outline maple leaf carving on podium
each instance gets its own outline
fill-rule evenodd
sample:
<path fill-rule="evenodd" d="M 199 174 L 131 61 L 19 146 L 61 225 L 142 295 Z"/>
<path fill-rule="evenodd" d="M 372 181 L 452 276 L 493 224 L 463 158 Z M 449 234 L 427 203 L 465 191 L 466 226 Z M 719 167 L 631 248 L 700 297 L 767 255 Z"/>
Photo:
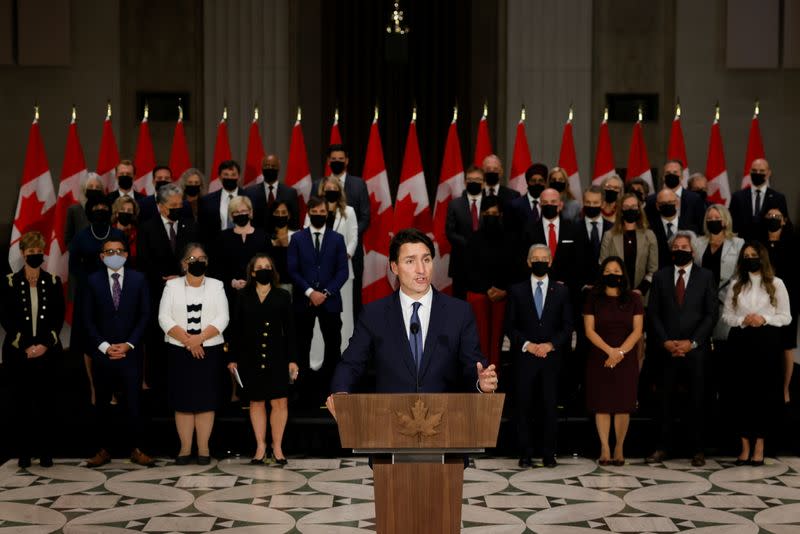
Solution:
<path fill-rule="evenodd" d="M 400 426 L 399 432 L 404 435 L 426 437 L 434 435 L 439 431 L 435 429 L 440 425 L 442 418 L 442 412 L 428 415 L 429 410 L 422 400 L 419 398 L 411 409 L 412 416 L 399 412 L 395 412 L 397 418 Z"/>

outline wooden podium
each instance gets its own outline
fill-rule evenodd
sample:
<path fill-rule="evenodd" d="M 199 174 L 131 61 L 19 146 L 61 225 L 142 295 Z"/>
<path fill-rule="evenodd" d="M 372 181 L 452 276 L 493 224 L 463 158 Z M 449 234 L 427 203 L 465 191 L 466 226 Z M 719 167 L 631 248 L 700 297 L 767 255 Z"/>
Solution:
<path fill-rule="evenodd" d="M 334 400 L 341 443 L 344 448 L 352 448 L 354 453 L 373 455 L 374 484 L 377 531 L 382 534 L 460 533 L 464 461 L 465 454 L 484 452 L 485 448 L 496 446 L 505 394 L 468 394 L 367 394 L 335 395 Z"/>

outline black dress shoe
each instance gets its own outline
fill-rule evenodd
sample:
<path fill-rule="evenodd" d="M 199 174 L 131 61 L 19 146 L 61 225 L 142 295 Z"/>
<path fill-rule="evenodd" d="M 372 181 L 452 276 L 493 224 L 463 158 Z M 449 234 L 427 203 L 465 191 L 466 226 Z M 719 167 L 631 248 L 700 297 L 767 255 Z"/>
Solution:
<path fill-rule="evenodd" d="M 749 465 L 750 461 L 749 459 L 741 459 L 737 458 L 734 463 L 735 466 L 740 466 Z"/>
<path fill-rule="evenodd" d="M 197 458 L 197 465 L 209 465 L 211 461 L 211 457 L 209 456 L 202 456 L 198 455 Z"/>
<path fill-rule="evenodd" d="M 40 466 L 46 468 L 52 467 L 53 465 L 53 461 L 52 457 L 48 456 L 42 456 L 40 459 Z"/>
<path fill-rule="evenodd" d="M 763 457 L 761 460 L 752 460 L 752 458 L 749 462 L 749 465 L 755 467 L 760 467 L 764 465 L 765 464 Z"/>
<path fill-rule="evenodd" d="M 701 467 L 705 466 L 706 462 L 705 460 L 705 456 L 703 452 L 697 452 L 693 457 L 691 461 L 691 465 L 694 467 Z"/>
<path fill-rule="evenodd" d="M 645 463 L 661 463 L 665 460 L 667 456 L 665 450 L 659 449 L 645 459 Z"/>
<path fill-rule="evenodd" d="M 522 457 L 518 462 L 519 467 L 524 468 L 531 468 L 533 467 L 533 463 L 531 458 L 529 457 Z"/>
<path fill-rule="evenodd" d="M 282 466 L 284 466 L 288 464 L 288 460 L 285 458 L 278 458 L 273 456 L 273 460 L 275 464 Z"/>
<path fill-rule="evenodd" d="M 547 468 L 555 468 L 558 464 L 554 456 L 550 455 L 552 456 L 549 456 L 543 457 L 543 466 Z"/>
<path fill-rule="evenodd" d="M 31 466 L 31 458 L 29 457 L 20 457 L 18 460 L 18 467 L 21 468 L 27 468 Z"/>
<path fill-rule="evenodd" d="M 188 465 L 191 463 L 192 457 L 191 455 L 185 455 L 183 456 L 177 456 L 175 461 L 175 465 L 183 466 Z"/>
<path fill-rule="evenodd" d="M 260 458 L 254 458 L 249 461 L 250 465 L 264 465 L 265 463 L 266 455 L 265 455 Z"/>

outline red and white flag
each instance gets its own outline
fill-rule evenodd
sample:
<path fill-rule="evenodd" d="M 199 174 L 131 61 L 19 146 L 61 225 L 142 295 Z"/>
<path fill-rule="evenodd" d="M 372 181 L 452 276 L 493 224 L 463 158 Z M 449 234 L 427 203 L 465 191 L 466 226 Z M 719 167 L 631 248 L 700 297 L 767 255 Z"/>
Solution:
<path fill-rule="evenodd" d="M 527 195 L 527 182 L 525 173 L 532 163 L 525 127 L 525 108 L 522 107 L 520 119 L 517 125 L 513 153 L 512 158 L 511 173 L 508 186 L 522 195 Z"/>
<path fill-rule="evenodd" d="M 480 168 L 485 158 L 493 153 L 489 132 L 488 123 L 488 104 L 484 104 L 483 113 L 479 122 L 474 157 L 474 165 Z"/>
<path fill-rule="evenodd" d="M 183 113 L 182 108 L 179 104 L 179 116 L 175 127 L 169 161 L 169 166 L 173 174 L 173 180 L 177 180 L 183 173 L 191 167 L 189 152 L 183 121 Z"/>
<path fill-rule="evenodd" d="M 292 130 L 288 162 L 286 174 L 286 185 L 295 188 L 298 194 L 299 214 L 299 221 L 305 220 L 307 202 L 311 197 L 312 181 L 308 158 L 301 123 L 301 112 L 298 107 L 297 118 Z"/>
<path fill-rule="evenodd" d="M 337 144 L 342 144 L 342 138 L 340 133 L 339 124 L 339 112 L 337 107 L 334 114 L 334 120 L 331 128 L 329 140 L 329 146 Z M 324 171 L 324 176 L 330 176 L 332 173 L 326 159 Z"/>
<path fill-rule="evenodd" d="M 262 162 L 265 155 L 263 144 L 258 125 L 258 108 L 256 107 L 254 113 L 254 117 L 250 126 L 243 185 L 245 187 L 263 182 Z"/>
<path fill-rule="evenodd" d="M 141 121 L 134 159 L 134 163 L 136 174 L 133 186 L 134 190 L 144 194 L 149 195 L 154 193 L 153 176 L 153 170 L 156 164 L 152 141 L 149 130 L 148 119 L 148 108 L 146 104 L 142 121 Z"/>
<path fill-rule="evenodd" d="M 741 185 L 742 189 L 750 187 L 751 183 L 750 177 L 750 173 L 753 161 L 757 159 L 766 159 L 759 122 L 759 103 L 756 102 L 754 114 L 752 119 L 748 137 L 748 141 L 743 174 Z"/>
<path fill-rule="evenodd" d="M 378 126 L 378 111 L 376 107 L 368 142 L 363 173 L 370 198 L 371 215 L 370 224 L 363 236 L 364 256 L 364 264 L 362 290 L 362 301 L 365 305 L 392 293 L 393 289 L 389 279 L 389 247 L 394 216 L 391 196 Z"/>
<path fill-rule="evenodd" d="M 643 135 L 642 122 L 642 116 L 640 111 L 638 120 L 634 125 L 631 141 L 627 168 L 626 183 L 638 177 L 644 179 L 648 184 L 651 191 L 654 189 L 651 169 Z"/>
<path fill-rule="evenodd" d="M 580 202 L 582 198 L 582 189 L 578 170 L 578 166 L 573 134 L 573 128 L 572 124 L 573 112 L 570 107 L 568 119 L 564 126 L 558 165 L 567 173 L 569 187 L 572 194 Z"/>
<path fill-rule="evenodd" d="M 231 160 L 232 156 L 228 134 L 227 123 L 227 108 L 224 108 L 222 118 L 218 125 L 212 167 L 208 175 L 210 177 L 208 190 L 209 194 L 222 188 L 222 186 L 218 171 L 219 165 L 224 161 Z"/>
<path fill-rule="evenodd" d="M 608 117 L 607 107 L 604 111 L 604 116 L 600 126 L 598 140 L 595 157 L 592 184 L 598 186 L 607 178 L 617 174 L 614 163 L 613 153 L 607 121 Z"/>
<path fill-rule="evenodd" d="M 667 152 L 667 160 L 679 160 L 683 168 L 682 177 L 681 179 L 683 187 L 688 187 L 688 180 L 690 174 L 683 133 L 680 120 L 681 112 L 680 104 L 677 103 L 674 118 L 672 122 Z"/>
<path fill-rule="evenodd" d="M 717 107 L 714 121 L 711 128 L 707 161 L 705 173 L 708 180 L 708 201 L 718 204 L 728 205 L 730 200 L 730 188 L 725 159 L 722 139 L 719 126 L 719 107 Z"/>
<path fill-rule="evenodd" d="M 107 114 L 103 126 L 97 165 L 95 171 L 101 178 L 107 193 L 117 189 L 116 174 L 116 167 L 120 160 L 119 153 L 112 126 L 111 117 L 111 104 L 107 104 Z"/>
<path fill-rule="evenodd" d="M 448 205 L 452 199 L 460 197 L 465 187 L 465 180 L 462 156 L 457 130 L 457 110 L 454 110 L 453 118 L 448 131 L 433 215 L 433 229 L 437 253 L 434 262 L 433 284 L 435 288 L 447 294 L 452 294 L 452 280 L 448 275 L 451 246 L 446 235 L 446 221 Z"/>
<path fill-rule="evenodd" d="M 394 208 L 394 218 L 393 233 L 397 234 L 400 230 L 412 227 L 426 233 L 432 232 L 432 222 L 427 188 L 420 155 L 415 121 L 416 109 L 409 127 L 397 196 Z"/>
<path fill-rule="evenodd" d="M 56 202 L 55 193 L 39 125 L 39 113 L 36 107 L 34 119 L 30 130 L 18 200 L 11 233 L 11 240 L 9 248 L 9 262 L 11 269 L 15 272 L 22 268 L 24 262 L 18 243 L 23 234 L 30 231 L 39 231 L 46 238 L 45 251 L 49 251 L 49 240 L 52 228 L 53 209 Z"/>

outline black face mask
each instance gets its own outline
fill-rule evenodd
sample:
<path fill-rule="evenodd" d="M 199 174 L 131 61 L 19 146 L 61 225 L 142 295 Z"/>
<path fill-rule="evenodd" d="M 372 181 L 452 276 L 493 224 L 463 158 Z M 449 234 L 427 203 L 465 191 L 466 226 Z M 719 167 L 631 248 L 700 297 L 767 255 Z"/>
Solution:
<path fill-rule="evenodd" d="M 158 181 L 154 183 L 155 191 L 157 192 L 163 187 L 170 184 L 172 182 L 170 181 Z"/>
<path fill-rule="evenodd" d="M 743 258 L 741 266 L 746 272 L 753 273 L 758 272 L 762 268 L 762 264 L 760 258 Z"/>
<path fill-rule="evenodd" d="M 604 196 L 605 202 L 610 204 L 616 202 L 619 196 L 619 192 L 615 190 L 611 189 L 605 189 L 604 192 Z"/>
<path fill-rule="evenodd" d="M 243 227 L 248 224 L 250 220 L 250 216 L 247 214 L 237 214 L 232 217 L 233 222 L 236 226 Z"/>
<path fill-rule="evenodd" d="M 334 203 L 338 202 L 342 196 L 341 191 L 335 190 L 324 190 L 324 196 L 327 202 Z"/>
<path fill-rule="evenodd" d="M 121 225 L 126 226 L 130 225 L 133 221 L 134 213 L 124 212 L 119 212 L 117 216 L 118 218 L 118 223 Z"/>
<path fill-rule="evenodd" d="M 474 196 L 480 195 L 483 189 L 483 185 L 478 182 L 466 182 L 466 189 L 468 194 Z"/>
<path fill-rule="evenodd" d="M 683 250 L 672 250 L 671 253 L 673 264 L 678 267 L 684 266 L 692 262 L 693 258 L 692 252 Z"/>
<path fill-rule="evenodd" d="M 133 181 L 133 177 L 126 175 L 122 175 L 117 177 L 118 181 L 118 185 L 119 189 L 128 191 L 132 187 Z"/>
<path fill-rule="evenodd" d="M 583 210 L 585 216 L 591 219 L 597 218 L 601 213 L 601 207 L 597 206 L 584 206 Z"/>
<path fill-rule="evenodd" d="M 537 183 L 535 184 L 528 185 L 528 191 L 531 197 L 538 198 L 545 188 L 544 184 Z"/>
<path fill-rule="evenodd" d="M 274 228 L 283 228 L 288 226 L 289 218 L 290 217 L 286 216 L 272 215 L 272 220 Z"/>
<path fill-rule="evenodd" d="M 262 174 L 266 183 L 270 184 L 274 184 L 278 177 L 278 169 L 267 168 L 262 169 Z"/>
<path fill-rule="evenodd" d="M 694 192 L 699 196 L 700 196 L 702 201 L 705 202 L 707 201 L 707 197 L 708 195 L 707 191 L 703 190 L 698 190 Z"/>
<path fill-rule="evenodd" d="M 617 288 L 623 286 L 623 279 L 622 275 L 612 274 L 604 274 L 602 277 L 602 281 L 605 286 L 611 288 Z"/>
<path fill-rule="evenodd" d="M 622 212 L 622 218 L 624 222 L 630 223 L 634 223 L 639 221 L 641 215 L 639 209 L 623 209 Z"/>
<path fill-rule="evenodd" d="M 558 205 L 542 205 L 541 208 L 542 217 L 546 219 L 550 220 L 554 219 L 558 217 Z"/>
<path fill-rule="evenodd" d="M 499 173 L 495 172 L 485 172 L 484 174 L 485 182 L 487 185 L 492 187 L 498 184 L 500 179 Z"/>
<path fill-rule="evenodd" d="M 566 189 L 566 182 L 560 181 L 551 181 L 549 185 L 549 187 L 559 192 L 560 193 L 564 192 Z"/>
<path fill-rule="evenodd" d="M 224 178 L 220 181 L 222 181 L 222 185 L 225 190 L 231 192 L 236 190 L 238 186 L 238 178 Z"/>
<path fill-rule="evenodd" d="M 765 223 L 766 227 L 769 232 L 776 232 L 781 229 L 782 225 L 782 220 L 777 218 L 765 218 Z"/>
<path fill-rule="evenodd" d="M 106 209 L 102 209 L 98 210 L 94 210 L 90 213 L 89 217 L 91 224 L 102 225 L 108 225 L 110 222 L 111 212 Z"/>
<path fill-rule="evenodd" d="M 766 182 L 766 174 L 762 173 L 751 172 L 750 175 L 751 181 L 754 186 L 759 187 Z"/>
<path fill-rule="evenodd" d="M 665 218 L 669 218 L 675 216 L 677 212 L 677 206 L 672 204 L 663 204 L 658 207 L 659 213 Z"/>
<path fill-rule="evenodd" d="M 531 262 L 530 270 L 533 275 L 539 278 L 544 277 L 549 271 L 549 267 L 548 262 L 536 261 Z"/>
<path fill-rule="evenodd" d="M 721 220 L 707 220 L 706 225 L 709 232 L 714 235 L 717 235 L 723 231 L 723 224 Z"/>
<path fill-rule="evenodd" d="M 173 222 L 176 222 L 181 218 L 182 208 L 169 208 L 167 216 L 168 219 Z"/>
<path fill-rule="evenodd" d="M 491 233 L 495 233 L 501 231 L 503 227 L 501 218 L 497 215 L 484 215 L 482 218 L 482 224 L 486 231 Z"/>
<path fill-rule="evenodd" d="M 202 276 L 206 273 L 207 269 L 207 263 L 200 261 L 196 261 L 188 264 L 187 272 L 194 276 L 198 277 Z"/>
<path fill-rule="evenodd" d="M 44 260 L 44 254 L 31 254 L 25 257 L 25 263 L 30 267 L 34 269 L 38 268 L 43 264 Z"/>
<path fill-rule="evenodd" d="M 99 200 L 105 197 L 103 191 L 99 190 L 91 189 L 87 189 L 85 193 L 86 199 L 87 199 L 87 203 L 92 202 L 90 203 L 95 203 Z"/>
<path fill-rule="evenodd" d="M 324 227 L 327 221 L 327 214 L 324 215 L 320 214 L 310 214 L 309 217 L 311 226 L 316 229 L 320 229 Z"/>
<path fill-rule="evenodd" d="M 345 161 L 334 160 L 329 162 L 329 166 L 331 170 L 332 174 L 337 175 L 337 176 L 343 173 L 345 169 Z"/>
<path fill-rule="evenodd" d="M 675 189 L 680 183 L 680 174 L 669 173 L 664 175 L 664 183 L 667 187 L 671 189 Z"/>
<path fill-rule="evenodd" d="M 262 269 L 254 271 L 254 278 L 256 282 L 262 285 L 267 285 L 271 284 L 273 276 L 273 269 Z"/>
<path fill-rule="evenodd" d="M 196 197 L 200 192 L 200 186 L 198 185 L 187 185 L 184 189 L 185 195 L 189 197 Z"/>

